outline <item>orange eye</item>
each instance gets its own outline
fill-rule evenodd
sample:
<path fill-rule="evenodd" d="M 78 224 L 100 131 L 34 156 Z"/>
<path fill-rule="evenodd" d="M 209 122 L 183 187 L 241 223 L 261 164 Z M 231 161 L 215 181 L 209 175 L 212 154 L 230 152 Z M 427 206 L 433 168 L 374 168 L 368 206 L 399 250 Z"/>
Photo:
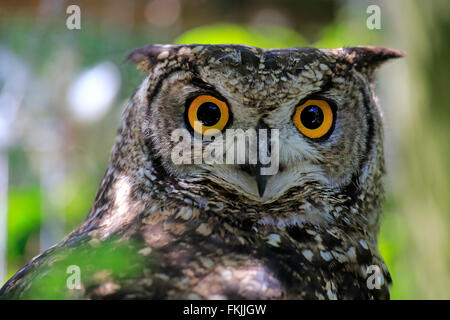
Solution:
<path fill-rule="evenodd" d="M 226 103 L 210 95 L 200 95 L 191 102 L 187 110 L 187 119 L 192 129 L 198 133 L 211 135 L 218 131 L 223 130 L 229 121 L 229 110 Z"/>
<path fill-rule="evenodd" d="M 293 118 L 293 122 L 299 131 L 306 136 L 313 139 L 320 138 L 327 134 L 330 130 L 332 126 L 334 118 L 332 110 L 328 102 L 321 100 L 307 100 L 306 102 L 299 106 L 297 108 Z"/>

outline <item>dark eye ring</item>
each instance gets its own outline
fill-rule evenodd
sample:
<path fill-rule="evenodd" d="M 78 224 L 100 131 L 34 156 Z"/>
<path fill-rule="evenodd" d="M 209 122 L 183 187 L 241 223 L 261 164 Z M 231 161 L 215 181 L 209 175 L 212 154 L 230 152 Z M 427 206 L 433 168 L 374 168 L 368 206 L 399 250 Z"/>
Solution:
<path fill-rule="evenodd" d="M 330 105 L 326 100 L 311 99 L 296 107 L 296 111 L 293 117 L 293 123 L 301 133 L 310 138 L 315 139 L 323 137 L 331 130 L 334 120 L 334 115 Z"/>
<path fill-rule="evenodd" d="M 230 113 L 226 102 L 222 101 L 211 95 L 204 94 L 196 97 L 189 105 L 187 111 L 187 121 L 189 126 L 195 131 L 203 135 L 213 134 L 218 131 L 222 131 L 228 123 L 230 118 Z"/>

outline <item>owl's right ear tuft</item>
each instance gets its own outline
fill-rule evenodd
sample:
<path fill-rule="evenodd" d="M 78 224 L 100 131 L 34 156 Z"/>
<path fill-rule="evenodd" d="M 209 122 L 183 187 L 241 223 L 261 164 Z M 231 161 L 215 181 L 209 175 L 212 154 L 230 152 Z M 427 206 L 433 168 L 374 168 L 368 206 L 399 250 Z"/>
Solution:
<path fill-rule="evenodd" d="M 135 49 L 126 57 L 126 61 L 136 64 L 137 68 L 138 69 L 145 72 L 151 71 L 155 65 L 171 57 L 173 57 L 176 52 L 177 45 L 148 45 L 148 46 L 140 47 Z"/>

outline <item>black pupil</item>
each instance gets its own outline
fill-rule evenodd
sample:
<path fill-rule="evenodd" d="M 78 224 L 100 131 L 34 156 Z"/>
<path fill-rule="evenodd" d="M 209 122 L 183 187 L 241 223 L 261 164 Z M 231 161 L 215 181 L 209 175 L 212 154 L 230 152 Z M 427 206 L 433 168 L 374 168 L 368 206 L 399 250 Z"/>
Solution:
<path fill-rule="evenodd" d="M 197 116 L 198 120 L 202 123 L 203 126 L 212 126 L 218 123 L 220 119 L 221 115 L 221 112 L 219 107 L 215 104 L 211 102 L 206 102 L 202 104 L 198 108 L 197 112 Z"/>
<path fill-rule="evenodd" d="M 308 106 L 303 109 L 300 116 L 302 124 L 308 129 L 317 129 L 323 123 L 324 117 L 323 111 L 317 106 L 313 105 L 309 106 Z"/>

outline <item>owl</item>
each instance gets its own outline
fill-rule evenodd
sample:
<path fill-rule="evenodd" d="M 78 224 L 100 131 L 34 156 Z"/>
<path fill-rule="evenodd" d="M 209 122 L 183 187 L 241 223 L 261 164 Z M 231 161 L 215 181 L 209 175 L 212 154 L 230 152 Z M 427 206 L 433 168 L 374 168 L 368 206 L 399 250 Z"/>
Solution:
<path fill-rule="evenodd" d="M 354 47 L 334 49 L 292 48 L 267 50 L 243 45 L 193 45 L 152 45 L 136 49 L 127 58 L 147 75 L 128 104 L 112 150 L 109 164 L 87 219 L 61 242 L 32 260 L 5 284 L 0 292 L 2 299 L 53 297 L 55 291 L 72 298 L 97 299 L 106 298 L 121 299 L 388 299 L 392 280 L 377 245 L 383 194 L 384 163 L 382 117 L 375 97 L 373 81 L 376 68 L 387 60 L 403 56 L 400 51 L 376 47 Z M 68 279 L 75 276 L 71 269 L 78 270 L 79 279 Z"/>

